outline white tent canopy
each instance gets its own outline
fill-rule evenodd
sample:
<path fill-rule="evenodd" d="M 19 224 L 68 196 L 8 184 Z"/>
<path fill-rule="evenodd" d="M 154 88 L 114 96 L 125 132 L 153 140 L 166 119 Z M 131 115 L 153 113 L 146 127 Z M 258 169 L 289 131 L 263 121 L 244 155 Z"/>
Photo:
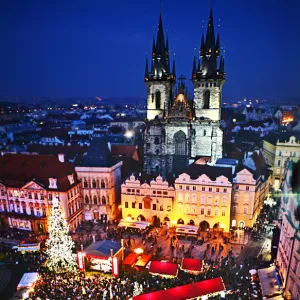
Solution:
<path fill-rule="evenodd" d="M 24 273 L 17 287 L 17 290 L 24 288 L 30 288 L 34 285 L 38 278 L 39 274 L 36 272 L 33 272 L 29 273 Z"/>
<path fill-rule="evenodd" d="M 146 229 L 149 225 L 150 227 L 150 223 L 145 221 L 137 221 L 131 220 L 121 219 L 120 224 L 119 222 L 118 227 L 127 227 L 141 229 Z"/>
<path fill-rule="evenodd" d="M 279 295 L 282 293 L 278 280 L 278 279 L 275 266 L 271 266 L 271 267 L 258 270 L 258 275 L 260 280 L 262 291 L 263 296 L 272 296 Z"/>
<path fill-rule="evenodd" d="M 196 235 L 197 235 L 198 231 L 198 227 L 197 226 L 189 225 L 177 225 L 176 228 L 176 233 L 179 234 Z"/>

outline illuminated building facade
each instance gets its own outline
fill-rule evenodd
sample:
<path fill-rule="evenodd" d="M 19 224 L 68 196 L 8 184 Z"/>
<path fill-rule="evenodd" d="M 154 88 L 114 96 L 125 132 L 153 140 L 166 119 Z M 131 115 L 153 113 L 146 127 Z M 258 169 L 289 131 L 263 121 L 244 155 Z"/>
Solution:
<path fill-rule="evenodd" d="M 87 153 L 80 164 L 75 169 L 81 182 L 82 195 L 83 201 L 83 216 L 85 220 L 92 220 L 104 222 L 116 219 L 117 215 L 117 202 L 120 202 L 121 169 L 122 163 L 115 159 L 114 159 L 106 142 L 103 138 L 95 138 L 91 141 L 91 145 Z"/>
<path fill-rule="evenodd" d="M 205 230 L 209 229 L 214 230 L 221 230 L 228 232 L 230 228 L 230 213 L 231 201 L 232 179 L 232 168 L 210 166 L 206 165 L 192 164 L 175 180 L 175 189 L 176 193 L 173 217 L 177 224 L 186 224 L 198 226 L 201 230 Z"/>
<path fill-rule="evenodd" d="M 184 82 L 185 78 L 181 76 L 175 99 L 173 97 L 173 88 L 176 77 L 174 60 L 172 72 L 170 74 L 168 42 L 164 43 L 162 20 L 160 16 L 157 40 L 153 45 L 151 71 L 148 70 L 148 62 L 146 59 L 145 82 L 148 88 L 147 121 L 144 136 L 144 168 L 146 172 L 164 176 L 168 174 L 179 174 L 192 162 L 203 156 L 210 157 L 210 161 L 214 163 L 218 158 L 222 157 L 222 149 L 223 133 L 220 127 L 220 123 L 222 96 L 222 89 L 225 79 L 224 59 L 220 54 L 220 35 L 215 38 L 213 14 L 211 9 L 207 30 L 206 39 L 202 36 L 199 58 L 194 57 L 192 73 L 192 79 L 194 87 L 194 101 L 190 99 Z"/>
<path fill-rule="evenodd" d="M 53 198 L 58 198 L 62 208 L 63 214 L 67 221 L 72 231 L 78 227 L 82 220 L 81 194 L 80 184 L 74 169 L 71 164 L 60 162 L 56 156 L 38 155 L 7 154 L 0 157 L 0 214 L 11 228 L 16 228 L 36 232 L 46 232 L 48 224 L 48 217 L 50 213 Z"/>
<path fill-rule="evenodd" d="M 277 263 L 281 277 L 283 286 L 285 289 L 285 299 L 299 299 L 300 295 L 300 232 L 299 230 L 300 226 L 299 187 L 300 189 L 299 180 L 299 162 L 295 163 L 291 161 L 288 166 L 283 180 L 282 187 L 281 211 L 282 221 L 279 244 L 278 243 Z"/>
<path fill-rule="evenodd" d="M 138 178 L 132 175 L 125 182 L 121 187 L 121 196 L 122 214 L 123 218 L 132 219 L 142 221 L 148 221 L 155 224 L 165 223 L 169 226 L 172 219 L 175 194 L 175 190 L 171 180 L 165 181 L 160 175 L 155 178 L 145 175 Z"/>
<path fill-rule="evenodd" d="M 299 161 L 300 157 L 300 135 L 294 132 L 287 132 L 275 134 L 277 133 L 270 134 L 264 137 L 263 144 L 263 151 L 268 163 L 272 168 L 273 172 L 270 182 L 276 188 L 280 188 L 281 183 L 284 175 L 285 170 L 287 166 L 287 161 L 291 160 L 295 162 Z"/>

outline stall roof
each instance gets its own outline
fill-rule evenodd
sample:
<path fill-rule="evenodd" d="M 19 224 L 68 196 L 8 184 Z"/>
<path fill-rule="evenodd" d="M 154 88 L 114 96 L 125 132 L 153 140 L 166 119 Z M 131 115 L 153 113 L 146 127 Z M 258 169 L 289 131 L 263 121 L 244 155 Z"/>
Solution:
<path fill-rule="evenodd" d="M 178 269 L 178 265 L 173 263 L 164 262 L 156 261 L 151 261 L 149 272 L 153 274 L 155 274 L 165 276 L 177 276 Z"/>
<path fill-rule="evenodd" d="M 183 258 L 182 261 L 181 268 L 185 270 L 196 271 L 201 271 L 202 267 L 202 260 L 198 259 L 187 258 Z"/>
<path fill-rule="evenodd" d="M 277 275 L 275 266 L 271 266 L 271 267 L 258 270 L 258 275 L 260 280 L 262 291 L 263 296 L 270 296 L 277 295 L 282 293 L 280 286 L 279 280 Z"/>
<path fill-rule="evenodd" d="M 113 256 L 114 255 L 120 250 L 122 246 L 118 243 L 114 242 L 110 240 L 102 240 L 104 241 L 99 241 L 92 244 L 83 251 L 89 256 L 109 257 L 111 255 L 110 251 L 112 248 L 113 252 Z"/>
<path fill-rule="evenodd" d="M 17 290 L 24 288 L 28 288 L 32 287 L 37 280 L 39 274 L 36 272 L 33 272 L 29 273 L 24 273 L 17 287 Z"/>
<path fill-rule="evenodd" d="M 128 265 L 131 266 L 135 263 L 137 262 L 139 255 L 133 252 L 134 253 L 130 253 L 125 259 L 122 264 L 124 265 Z"/>
<path fill-rule="evenodd" d="M 139 267 L 145 267 L 151 259 L 152 257 L 152 255 L 143 254 L 138 260 L 135 265 Z"/>
<path fill-rule="evenodd" d="M 179 300 L 192 299 L 198 297 L 204 296 L 209 294 L 221 292 L 226 290 L 225 286 L 221 277 L 215 278 L 191 284 L 181 286 L 169 289 L 146 294 L 138 295 L 140 296 L 133 297 L 133 300 L 167 300 L 165 299 Z"/>

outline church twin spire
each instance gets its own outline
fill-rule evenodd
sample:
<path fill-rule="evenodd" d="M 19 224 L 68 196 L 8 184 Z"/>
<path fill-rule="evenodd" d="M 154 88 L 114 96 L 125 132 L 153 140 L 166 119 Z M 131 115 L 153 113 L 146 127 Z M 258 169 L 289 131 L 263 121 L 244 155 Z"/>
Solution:
<path fill-rule="evenodd" d="M 148 59 L 146 56 L 145 75 L 145 81 L 153 81 L 170 80 L 175 81 L 176 77 L 175 70 L 175 58 L 174 56 L 172 72 L 170 72 L 170 66 L 169 47 L 169 43 L 168 36 L 165 41 L 164 35 L 162 19 L 162 14 L 160 13 L 156 42 L 153 36 L 152 51 L 152 61 L 150 73 L 148 66 Z"/>
<path fill-rule="evenodd" d="M 217 35 L 217 39 L 215 39 L 215 35 L 213 15 L 213 11 L 211 6 L 208 24 L 206 35 L 205 39 L 203 32 L 202 34 L 200 48 L 198 67 L 196 71 L 195 64 L 196 57 L 194 57 L 193 67 L 192 74 L 192 79 L 225 79 L 224 58 L 222 55 L 220 57 L 220 34 Z M 218 68 L 218 59 L 220 60 Z"/>

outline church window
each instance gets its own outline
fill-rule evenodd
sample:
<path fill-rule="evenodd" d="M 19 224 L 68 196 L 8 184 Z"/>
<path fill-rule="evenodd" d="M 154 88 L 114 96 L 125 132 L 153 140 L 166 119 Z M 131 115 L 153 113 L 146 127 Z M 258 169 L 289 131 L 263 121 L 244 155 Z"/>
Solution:
<path fill-rule="evenodd" d="M 209 90 L 205 90 L 204 92 L 203 99 L 204 99 L 204 103 L 203 107 L 204 109 L 208 109 L 210 105 L 210 92 Z"/>
<path fill-rule="evenodd" d="M 161 107 L 161 93 L 158 89 L 155 93 L 155 103 L 156 109 L 160 109 Z"/>
<path fill-rule="evenodd" d="M 101 188 L 104 189 L 105 189 L 105 184 L 103 180 L 101 180 Z"/>
<path fill-rule="evenodd" d="M 92 182 L 92 187 L 95 188 L 96 188 L 96 180 L 94 178 Z"/>
<path fill-rule="evenodd" d="M 156 149 L 156 155 L 159 155 L 159 149 Z"/>
<path fill-rule="evenodd" d="M 207 133 L 205 129 L 203 131 L 203 136 L 206 136 L 206 132 Z"/>
<path fill-rule="evenodd" d="M 183 131 L 179 131 L 174 135 L 175 151 L 175 155 L 186 155 L 186 136 L 184 132 Z"/>
<path fill-rule="evenodd" d="M 102 198 L 102 205 L 106 205 L 106 199 L 104 195 Z"/>
<path fill-rule="evenodd" d="M 155 137 L 154 142 L 155 145 L 158 145 L 160 143 L 159 138 L 160 137 Z"/>

